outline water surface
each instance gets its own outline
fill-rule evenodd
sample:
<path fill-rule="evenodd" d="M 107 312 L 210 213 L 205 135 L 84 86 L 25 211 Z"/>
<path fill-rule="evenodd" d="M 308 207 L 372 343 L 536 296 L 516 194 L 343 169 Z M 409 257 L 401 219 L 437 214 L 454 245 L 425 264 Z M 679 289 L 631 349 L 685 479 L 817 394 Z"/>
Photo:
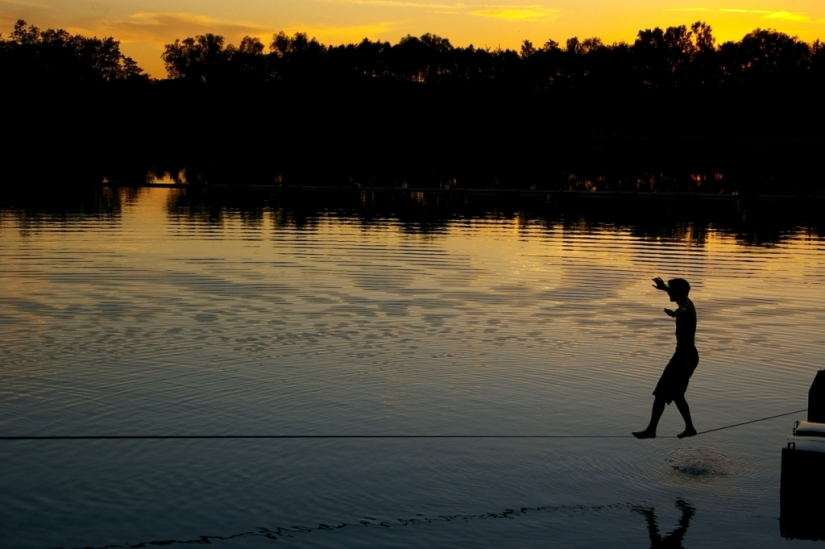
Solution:
<path fill-rule="evenodd" d="M 116 196 L 115 207 L 82 208 L 57 215 L 6 205 L 0 217 L 0 435 L 595 435 L 619 438 L 176 440 L 0 441 L 0 513 L 4 543 L 12 547 L 96 547 L 199 540 L 226 547 L 283 544 L 296 547 L 415 546 L 503 546 L 637 547 L 652 543 L 652 516 L 662 537 L 674 531 L 685 547 L 723 546 L 774 547 L 795 542 L 779 535 L 779 452 L 797 415 L 712 433 L 688 440 L 639 441 L 625 436 L 647 424 L 655 382 L 674 348 L 673 321 L 662 312 L 668 297 L 650 287 L 652 276 L 688 278 L 699 315 L 697 344 L 702 358 L 687 395 L 699 431 L 805 408 L 808 388 L 824 358 L 825 241 L 803 224 L 787 228 L 765 243 L 714 225 L 681 221 L 677 230 L 650 234 L 631 226 L 566 215 L 554 220 L 512 215 L 459 216 L 424 228 L 393 214 L 370 218 L 339 211 L 291 212 L 263 200 L 254 207 L 201 207 L 182 190 L 152 189 Z M 670 406 L 660 424 L 660 435 L 681 431 L 680 414 Z"/>

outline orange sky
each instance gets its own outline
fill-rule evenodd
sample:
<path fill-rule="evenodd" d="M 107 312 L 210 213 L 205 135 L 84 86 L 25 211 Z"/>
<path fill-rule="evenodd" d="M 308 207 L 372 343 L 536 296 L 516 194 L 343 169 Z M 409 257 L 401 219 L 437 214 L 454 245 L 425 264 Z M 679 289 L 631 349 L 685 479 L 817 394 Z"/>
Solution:
<path fill-rule="evenodd" d="M 619 40 L 632 41 L 638 29 L 691 23 L 699 19 L 711 24 L 719 41 L 737 40 L 754 28 L 773 28 L 809 41 L 825 38 L 825 0 L 549 0 L 545 2 L 528 0 L 465 0 L 461 2 L 434 0 L 239 0 L 232 2 L 200 0 L 0 0 L 0 30 L 5 36 L 19 18 L 42 28 L 57 27 L 90 36 L 112 36 L 121 41 L 122 51 L 133 58 L 154 77 L 166 77 L 160 55 L 164 45 L 176 39 L 211 32 L 224 35 L 229 42 L 237 43 L 244 35 L 257 36 L 268 45 L 272 34 L 281 30 L 306 32 L 326 45 L 356 42 L 365 37 L 395 42 L 406 34 L 420 35 L 429 32 L 448 38 L 457 46 L 518 48 L 522 40 L 528 39 L 539 45 L 551 38 L 561 43 L 571 36 L 585 37 L 598 36 L 608 43 Z"/>

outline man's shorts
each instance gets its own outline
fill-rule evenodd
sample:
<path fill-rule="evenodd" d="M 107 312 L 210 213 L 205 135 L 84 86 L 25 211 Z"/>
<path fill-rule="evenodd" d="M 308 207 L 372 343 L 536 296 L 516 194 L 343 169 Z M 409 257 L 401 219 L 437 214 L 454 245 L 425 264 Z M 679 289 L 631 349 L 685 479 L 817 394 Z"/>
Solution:
<path fill-rule="evenodd" d="M 653 394 L 663 399 L 669 405 L 675 398 L 685 394 L 690 378 L 698 364 L 699 360 L 698 352 L 695 347 L 677 347 L 673 356 L 661 375 Z"/>

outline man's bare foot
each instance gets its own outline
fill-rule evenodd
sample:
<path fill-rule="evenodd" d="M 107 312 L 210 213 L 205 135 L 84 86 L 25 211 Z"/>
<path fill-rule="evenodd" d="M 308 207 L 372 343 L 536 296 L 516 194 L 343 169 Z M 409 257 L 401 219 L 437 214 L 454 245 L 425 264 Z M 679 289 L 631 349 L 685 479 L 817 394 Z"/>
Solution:
<path fill-rule="evenodd" d="M 656 433 L 648 430 L 648 429 L 645 430 L 636 432 L 632 432 L 632 435 L 637 438 L 640 439 L 656 438 Z"/>
<path fill-rule="evenodd" d="M 680 439 L 690 437 L 697 435 L 697 432 L 694 427 L 684 429 L 686 430 L 681 433 L 679 433 L 676 437 Z"/>

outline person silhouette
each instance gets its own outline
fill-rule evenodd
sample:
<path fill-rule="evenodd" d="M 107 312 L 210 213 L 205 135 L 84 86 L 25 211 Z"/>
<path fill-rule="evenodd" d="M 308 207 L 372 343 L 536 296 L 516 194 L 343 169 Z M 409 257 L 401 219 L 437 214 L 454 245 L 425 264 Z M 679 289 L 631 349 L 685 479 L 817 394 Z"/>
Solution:
<path fill-rule="evenodd" d="M 638 506 L 632 509 L 644 515 L 646 519 L 649 537 L 651 545 L 651 549 L 679 549 L 683 548 L 682 542 L 689 526 L 690 520 L 695 513 L 695 509 L 685 502 L 681 500 L 677 500 L 676 505 L 682 512 L 677 528 L 663 538 L 660 534 L 658 529 L 656 516 L 654 509 Z"/>
<path fill-rule="evenodd" d="M 698 434 L 692 422 L 689 406 L 684 396 L 690 379 L 699 361 L 699 356 L 695 344 L 695 336 L 697 321 L 696 311 L 693 303 L 688 297 L 690 286 L 686 280 L 679 278 L 670 279 L 667 284 L 659 277 L 653 279 L 655 288 L 667 292 L 671 301 L 678 305 L 677 310 L 664 309 L 664 312 L 676 320 L 676 334 L 677 344 L 675 352 L 663 372 L 653 392 L 655 397 L 649 424 L 645 430 L 631 433 L 638 439 L 656 438 L 656 430 L 666 404 L 675 403 L 685 422 L 685 430 L 676 436 L 680 439 Z"/>

